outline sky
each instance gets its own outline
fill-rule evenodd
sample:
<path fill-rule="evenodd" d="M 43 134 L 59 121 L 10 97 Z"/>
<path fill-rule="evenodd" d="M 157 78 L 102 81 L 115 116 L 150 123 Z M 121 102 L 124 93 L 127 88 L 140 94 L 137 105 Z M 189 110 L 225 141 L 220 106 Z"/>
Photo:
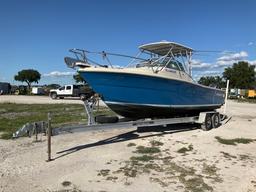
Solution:
<path fill-rule="evenodd" d="M 245 60 L 256 66 L 256 26 L 255 22 L 256 14 L 256 0 L 250 0 L 165 0 L 90 0 L 0 0 L 0 81 L 15 84 L 22 84 L 13 80 L 14 75 L 23 69 L 36 69 L 42 74 L 39 84 L 57 83 L 62 84 L 73 83 L 72 76 L 75 72 L 64 64 L 64 56 L 71 56 L 68 50 L 72 48 L 79 48 L 94 51 L 103 51 L 122 53 L 130 55 L 136 55 L 139 45 L 163 40 L 172 41 L 186 45 L 196 50 L 213 51 L 218 52 L 207 52 L 195 54 L 192 61 L 193 65 L 193 75 L 194 79 L 207 75 L 221 75 L 224 68 L 230 66 L 235 62 Z M 116 65 L 125 65 L 121 61 Z"/>

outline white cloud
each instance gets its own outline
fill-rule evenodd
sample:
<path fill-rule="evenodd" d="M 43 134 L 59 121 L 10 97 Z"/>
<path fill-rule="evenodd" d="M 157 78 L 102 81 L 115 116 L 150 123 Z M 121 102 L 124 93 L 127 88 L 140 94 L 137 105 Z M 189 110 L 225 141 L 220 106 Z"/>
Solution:
<path fill-rule="evenodd" d="M 228 61 L 217 61 L 217 63 L 216 67 L 223 67 L 231 65 L 236 62 L 235 60 L 232 60 Z"/>
<path fill-rule="evenodd" d="M 252 46 L 254 43 L 253 42 L 249 42 L 248 45 L 248 46 Z"/>
<path fill-rule="evenodd" d="M 248 53 L 244 51 L 242 51 L 238 53 L 228 54 L 227 54 L 223 56 L 218 58 L 217 60 L 220 61 L 229 61 L 234 60 L 239 61 L 237 60 L 242 60 L 247 57 L 248 57 Z"/>
<path fill-rule="evenodd" d="M 217 62 L 216 62 L 218 66 L 227 66 L 231 65 L 236 62 L 241 60 L 245 60 L 248 56 L 248 53 L 244 51 L 240 51 L 242 52 L 230 54 L 224 53 L 224 56 L 222 56 L 218 58 L 217 57 Z"/>
<path fill-rule="evenodd" d="M 252 64 L 250 65 L 255 65 L 256 67 L 256 60 L 251 60 L 253 61 L 248 61 L 248 63 Z"/>
<path fill-rule="evenodd" d="M 207 71 L 203 71 L 202 74 L 212 75 L 216 75 L 222 73 L 220 71 L 214 70 L 213 71 L 209 70 Z"/>
<path fill-rule="evenodd" d="M 202 76 L 212 76 L 221 75 L 225 67 L 230 66 L 240 61 L 244 61 L 249 63 L 252 65 L 256 66 L 256 60 L 248 60 L 248 53 L 244 51 L 241 51 L 237 53 L 231 53 L 227 51 L 223 51 L 221 57 L 217 58 L 215 62 L 209 63 L 204 62 L 195 59 L 191 61 L 192 65 L 192 68 L 195 73 L 193 73 L 193 75 L 194 79 L 198 79 Z M 256 72 L 256 67 L 255 70 Z"/>
<path fill-rule="evenodd" d="M 223 71 L 212 70 L 208 70 L 206 71 L 202 71 L 199 73 L 193 75 L 193 78 L 198 81 L 202 76 L 221 76 L 222 72 Z"/>
<path fill-rule="evenodd" d="M 208 70 L 206 71 L 201 71 L 201 72 L 196 74 L 195 76 L 215 76 L 220 74 L 223 72 L 216 70 Z"/>
<path fill-rule="evenodd" d="M 211 64 L 210 63 L 206 63 L 199 60 L 191 60 L 192 68 L 195 69 L 204 69 L 211 68 Z"/>
<path fill-rule="evenodd" d="M 65 72 L 55 71 L 48 73 L 42 75 L 45 77 L 58 77 L 67 76 L 71 76 L 77 73 L 75 72 Z"/>

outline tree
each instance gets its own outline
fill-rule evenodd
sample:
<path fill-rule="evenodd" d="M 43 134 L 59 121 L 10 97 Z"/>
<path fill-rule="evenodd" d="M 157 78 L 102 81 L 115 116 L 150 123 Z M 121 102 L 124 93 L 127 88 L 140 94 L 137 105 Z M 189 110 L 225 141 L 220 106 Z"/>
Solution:
<path fill-rule="evenodd" d="M 51 84 L 44 86 L 47 87 L 49 89 L 57 89 L 61 87 L 59 84 Z"/>
<path fill-rule="evenodd" d="M 232 67 L 225 68 L 224 72 L 223 73 L 223 78 L 227 80 L 228 78 L 230 81 L 230 87 L 233 88 L 238 88 L 245 89 L 252 88 L 255 83 L 255 66 L 251 65 L 247 62 L 243 61 L 241 61 L 237 63 L 234 63 Z"/>
<path fill-rule="evenodd" d="M 28 89 L 32 88 L 31 87 L 31 83 L 35 82 L 35 84 L 36 82 L 37 84 L 41 77 L 41 75 L 38 71 L 31 69 L 25 69 L 27 70 L 22 70 L 18 72 L 18 74 L 14 76 L 14 79 L 17 81 L 26 82 L 28 86 Z"/>
<path fill-rule="evenodd" d="M 78 83 L 86 83 L 86 82 L 81 76 L 78 72 L 77 74 L 73 75 L 73 77 L 77 84 Z"/>
<path fill-rule="evenodd" d="M 221 77 L 219 76 L 204 76 L 206 77 L 201 77 L 198 82 L 200 84 L 207 86 L 209 86 L 221 88 L 225 87 L 225 83 Z"/>

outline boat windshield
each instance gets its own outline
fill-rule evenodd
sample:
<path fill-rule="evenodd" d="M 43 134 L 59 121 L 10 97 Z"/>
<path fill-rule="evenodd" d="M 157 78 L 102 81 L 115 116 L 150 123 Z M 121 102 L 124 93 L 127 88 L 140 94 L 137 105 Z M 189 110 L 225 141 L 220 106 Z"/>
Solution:
<path fill-rule="evenodd" d="M 166 58 L 164 59 L 162 64 L 167 66 L 165 67 L 168 68 L 177 70 L 184 71 L 185 71 L 183 66 L 182 63 L 181 63 L 178 61 L 174 59 L 168 58 Z"/>
<path fill-rule="evenodd" d="M 181 63 L 178 61 L 174 59 L 168 57 L 166 58 L 161 61 L 158 61 L 157 62 L 158 58 L 152 58 L 149 60 L 145 62 L 145 61 L 141 62 L 135 66 L 138 68 L 141 67 L 164 67 L 177 70 L 181 71 L 185 71 L 184 67 L 183 67 L 182 63 Z"/>

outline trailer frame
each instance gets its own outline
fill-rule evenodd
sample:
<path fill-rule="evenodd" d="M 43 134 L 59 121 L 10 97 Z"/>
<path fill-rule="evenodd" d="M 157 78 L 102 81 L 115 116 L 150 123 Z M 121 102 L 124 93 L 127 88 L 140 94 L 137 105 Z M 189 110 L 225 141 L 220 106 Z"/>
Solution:
<path fill-rule="evenodd" d="M 188 123 L 195 124 L 201 127 L 202 130 L 207 131 L 211 130 L 213 128 L 218 128 L 222 123 L 223 125 L 223 120 L 227 119 L 227 116 L 219 113 L 220 112 L 215 111 L 211 111 L 201 112 L 197 115 L 195 116 L 175 117 L 171 118 L 166 118 L 150 119 L 152 118 L 145 119 L 131 120 L 127 120 L 124 118 L 119 118 L 119 122 L 115 122 L 103 123 L 101 124 L 97 122 L 97 118 L 94 117 L 93 112 L 95 101 L 93 98 L 87 100 L 83 100 L 84 107 L 88 118 L 88 121 L 87 126 L 83 127 L 86 128 L 92 128 L 99 129 L 111 127 L 113 128 L 124 127 L 137 127 L 137 129 L 148 127 L 159 126 L 167 127 L 168 125 L 179 124 L 183 124 Z M 106 116 L 106 118 L 110 118 L 112 117 Z M 81 126 L 78 127 L 81 128 Z"/>

